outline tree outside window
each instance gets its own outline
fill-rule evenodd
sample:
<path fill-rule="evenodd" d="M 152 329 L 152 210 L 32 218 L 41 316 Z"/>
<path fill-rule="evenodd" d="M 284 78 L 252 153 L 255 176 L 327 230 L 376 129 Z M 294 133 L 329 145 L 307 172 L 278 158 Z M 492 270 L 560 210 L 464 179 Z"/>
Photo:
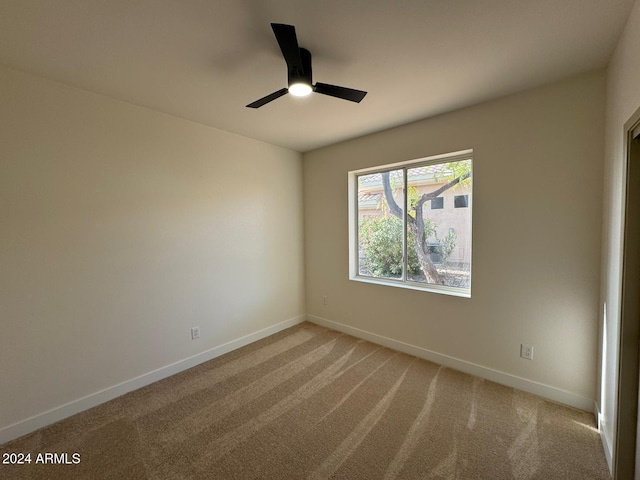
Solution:
<path fill-rule="evenodd" d="M 471 211 L 472 187 L 472 159 L 470 154 L 463 157 L 447 158 L 422 163 L 410 162 L 398 165 L 394 168 L 355 174 L 357 201 L 357 259 L 356 277 L 372 280 L 389 280 L 420 287 L 441 286 L 470 293 L 471 277 Z"/>

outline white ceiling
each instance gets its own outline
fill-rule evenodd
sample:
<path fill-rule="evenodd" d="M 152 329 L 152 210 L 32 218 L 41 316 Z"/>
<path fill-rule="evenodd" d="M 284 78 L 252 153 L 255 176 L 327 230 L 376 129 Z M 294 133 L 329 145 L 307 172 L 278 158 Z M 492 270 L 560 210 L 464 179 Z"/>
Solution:
<path fill-rule="evenodd" d="M 634 0 L 259 0 L 0 0 L 0 63 L 75 86 L 273 144 L 304 151 L 448 111 L 607 65 Z M 248 103 L 286 86 L 286 66 L 270 27 L 270 22 L 294 24 L 300 46 L 312 51 L 314 80 L 369 91 L 362 103 L 357 104 L 318 94 L 305 98 L 285 96 L 257 110 L 244 107 Z"/>

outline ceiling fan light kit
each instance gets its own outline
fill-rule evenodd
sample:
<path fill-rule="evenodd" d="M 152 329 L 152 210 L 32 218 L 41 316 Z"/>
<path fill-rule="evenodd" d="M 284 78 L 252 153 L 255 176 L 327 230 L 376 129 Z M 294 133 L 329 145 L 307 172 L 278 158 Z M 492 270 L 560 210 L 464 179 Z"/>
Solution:
<path fill-rule="evenodd" d="M 307 49 L 299 48 L 294 26 L 282 24 L 272 23 L 271 25 L 287 65 L 288 88 L 284 88 L 251 103 L 245 106 L 251 108 L 258 108 L 288 93 L 297 96 L 307 96 L 313 92 L 359 103 L 368 92 L 349 88 L 321 83 L 312 84 L 312 55 Z"/>
<path fill-rule="evenodd" d="M 295 83 L 290 85 L 287 92 L 295 96 L 306 96 L 312 93 L 312 89 L 311 85 L 304 83 Z"/>

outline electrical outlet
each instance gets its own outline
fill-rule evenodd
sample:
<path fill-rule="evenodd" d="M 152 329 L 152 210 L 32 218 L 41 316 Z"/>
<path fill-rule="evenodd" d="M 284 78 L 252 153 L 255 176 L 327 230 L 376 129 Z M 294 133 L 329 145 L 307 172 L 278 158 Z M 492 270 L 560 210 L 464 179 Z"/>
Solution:
<path fill-rule="evenodd" d="M 322 297 L 322 303 L 323 305 L 327 305 L 328 303 L 328 298 L 326 295 Z"/>
<path fill-rule="evenodd" d="M 533 358 L 533 346 L 524 344 L 521 344 L 520 356 L 525 359 L 532 360 Z"/>
<path fill-rule="evenodd" d="M 198 326 L 196 326 L 191 328 L 191 336 L 192 340 L 195 340 L 200 338 L 200 327 Z"/>

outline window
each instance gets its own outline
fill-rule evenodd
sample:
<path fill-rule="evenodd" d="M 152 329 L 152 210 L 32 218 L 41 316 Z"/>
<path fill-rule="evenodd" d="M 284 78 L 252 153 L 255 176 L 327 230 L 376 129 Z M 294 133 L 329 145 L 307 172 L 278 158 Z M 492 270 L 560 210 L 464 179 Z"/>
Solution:
<path fill-rule="evenodd" d="M 454 196 L 454 208 L 464 208 L 468 207 L 468 195 L 458 195 Z"/>
<path fill-rule="evenodd" d="M 471 289 L 472 151 L 466 151 L 373 168 L 349 172 L 350 222 L 350 279 L 360 281 L 470 297 Z"/>

